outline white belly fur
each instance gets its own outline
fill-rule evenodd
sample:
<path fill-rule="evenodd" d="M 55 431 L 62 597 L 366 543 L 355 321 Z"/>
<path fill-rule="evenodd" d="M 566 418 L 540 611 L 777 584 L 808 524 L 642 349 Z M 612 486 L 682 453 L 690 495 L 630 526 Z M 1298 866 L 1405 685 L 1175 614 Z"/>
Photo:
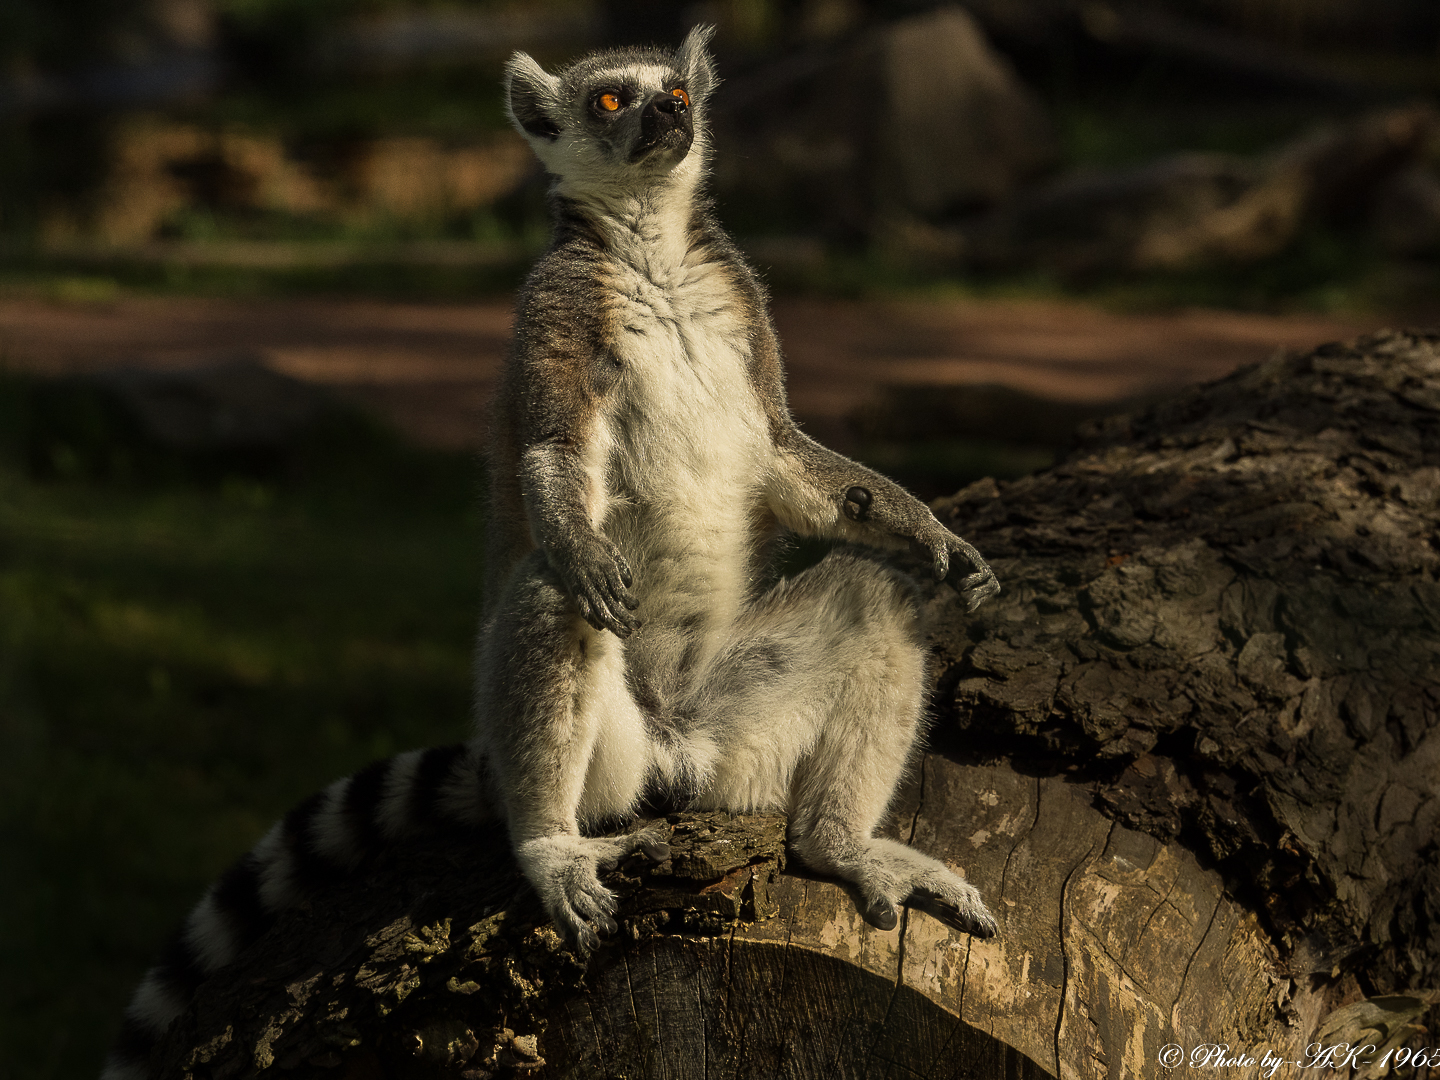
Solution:
<path fill-rule="evenodd" d="M 677 267 L 663 275 L 623 267 L 611 283 L 621 298 L 620 331 L 614 346 L 621 363 L 621 378 L 602 406 L 589 471 L 592 521 L 619 547 L 632 568 L 643 628 L 625 642 L 610 638 L 610 691 L 596 705 L 605 715 L 587 771 L 581 820 L 627 811 L 647 779 L 672 787 L 687 777 L 702 784 L 717 765 L 714 733 L 667 727 L 665 732 L 650 728 L 631 694 L 640 685 L 662 702 L 684 692 L 685 670 L 702 671 L 721 647 L 751 588 L 756 505 L 771 443 L 762 408 L 746 372 L 748 336 L 726 275 L 713 265 Z"/>
<path fill-rule="evenodd" d="M 710 266 L 694 268 L 678 284 L 662 288 L 635 272 L 625 293 L 619 349 L 623 375 L 603 419 L 608 430 L 603 529 L 630 560 L 647 622 L 698 615 L 711 625 L 729 624 L 749 588 L 754 512 L 769 445 L 763 413 L 746 373 L 747 341 L 722 274 Z"/>

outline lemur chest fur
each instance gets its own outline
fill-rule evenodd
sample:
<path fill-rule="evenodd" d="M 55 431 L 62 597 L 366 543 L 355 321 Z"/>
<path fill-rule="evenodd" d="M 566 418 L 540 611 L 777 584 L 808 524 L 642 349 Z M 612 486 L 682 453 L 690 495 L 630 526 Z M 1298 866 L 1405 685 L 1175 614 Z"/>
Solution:
<path fill-rule="evenodd" d="M 618 263 L 611 283 L 612 349 L 621 369 L 617 383 L 600 407 L 600 422 L 604 429 L 605 531 L 624 546 L 638 545 L 640 559 L 676 547 L 703 550 L 740 543 L 747 526 L 745 508 L 758 490 L 768 444 L 761 405 L 747 376 L 748 341 L 740 307 L 727 274 L 713 263 L 683 263 L 664 272 Z"/>

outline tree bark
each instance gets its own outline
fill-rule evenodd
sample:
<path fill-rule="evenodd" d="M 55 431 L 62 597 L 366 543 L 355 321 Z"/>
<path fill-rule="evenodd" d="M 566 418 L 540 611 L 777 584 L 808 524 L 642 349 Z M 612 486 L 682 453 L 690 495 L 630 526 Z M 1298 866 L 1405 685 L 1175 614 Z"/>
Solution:
<path fill-rule="evenodd" d="M 284 1075 L 342 1077 L 1135 1077 L 1158 1076 L 1162 1048 L 1223 1044 L 1298 1060 L 1331 1010 L 1366 996 L 1413 994 L 1440 986 L 1440 740 L 1436 720 L 1440 689 L 1440 334 L 1385 334 L 1252 368 L 1136 415 L 1094 424 L 1062 465 L 1012 484 L 977 483 L 938 505 L 940 515 L 990 557 L 1007 591 L 973 617 L 946 588 L 929 603 L 939 669 L 936 729 L 893 813 L 893 833 L 965 870 L 1001 921 L 997 939 L 977 942 L 912 909 L 889 934 L 866 926 L 843 888 L 786 867 L 782 817 L 674 814 L 673 858 L 657 867 L 625 866 L 611 880 L 623 898 L 623 932 L 583 965 L 564 950 L 510 861 L 501 831 L 484 848 L 437 841 L 388 858 L 353 885 L 316 896 L 210 981 L 158 1051 L 163 1076 L 235 1078 L 274 1068 Z M 1203 1069 L 1205 1076 L 1257 1075 L 1239 1066 Z"/>

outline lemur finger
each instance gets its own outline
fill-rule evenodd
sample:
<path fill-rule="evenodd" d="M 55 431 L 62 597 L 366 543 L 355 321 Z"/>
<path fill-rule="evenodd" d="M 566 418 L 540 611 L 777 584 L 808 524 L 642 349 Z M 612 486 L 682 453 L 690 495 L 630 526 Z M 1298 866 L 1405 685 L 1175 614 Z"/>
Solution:
<path fill-rule="evenodd" d="M 993 573 L 988 570 L 967 575 L 960 581 L 960 590 L 966 592 L 983 589 L 994 589 L 985 595 L 990 595 L 999 588 L 998 581 Z"/>
<path fill-rule="evenodd" d="M 615 630 L 618 636 L 627 637 L 643 625 L 643 621 L 620 603 L 612 599 L 609 605 L 609 611 L 616 624 L 623 627 L 623 631 Z"/>
<path fill-rule="evenodd" d="M 577 592 L 576 601 L 579 613 L 584 620 L 597 630 L 603 628 L 593 610 L 591 603 L 585 595 Z"/>
<path fill-rule="evenodd" d="M 590 625 L 599 630 L 607 630 L 624 639 L 640 627 L 641 621 L 610 596 L 603 582 L 592 582 L 586 590 L 577 596 L 577 602 L 582 603 L 581 612 L 584 616 L 587 609 L 591 613 L 585 616 Z"/>
<path fill-rule="evenodd" d="M 943 581 L 948 573 L 949 565 L 949 555 L 944 538 L 933 534 L 914 537 L 910 542 L 911 553 L 917 558 L 931 558 L 935 575 L 937 580 Z"/>
<path fill-rule="evenodd" d="M 660 863 L 669 858 L 671 851 L 668 839 L 671 833 L 670 827 L 666 821 L 660 820 L 649 824 L 635 832 L 616 838 L 614 852 L 600 863 L 601 869 L 611 869 L 625 859 L 638 853 L 653 863 Z"/>
<path fill-rule="evenodd" d="M 966 603 L 966 614 L 972 614 L 988 599 L 988 595 L 974 595 L 967 598 Z"/>
<path fill-rule="evenodd" d="M 635 628 L 623 621 L 609 609 L 601 605 L 599 609 L 599 617 L 600 625 L 596 628 L 608 630 L 622 639 L 629 637 Z"/>
<path fill-rule="evenodd" d="M 988 564 L 975 548 L 967 541 L 959 537 L 955 537 L 956 550 L 963 555 L 975 570 L 983 572 L 989 570 Z"/>
<path fill-rule="evenodd" d="M 587 621 L 594 628 L 601 631 L 608 630 L 622 637 L 626 635 L 626 630 L 613 616 L 603 604 L 597 600 L 587 605 L 587 609 L 590 613 L 587 617 Z"/>
<path fill-rule="evenodd" d="M 629 590 L 634 578 L 623 565 L 619 564 L 617 559 L 617 565 L 609 570 L 606 576 L 609 595 L 612 600 L 616 604 L 632 611 L 638 607 L 639 599 Z"/>
<path fill-rule="evenodd" d="M 977 574 L 967 578 L 963 581 L 961 591 L 966 600 L 967 612 L 973 612 L 987 600 L 1000 592 L 999 581 L 991 574 Z"/>
<path fill-rule="evenodd" d="M 978 939 L 989 939 L 996 936 L 997 927 L 993 919 L 987 915 L 982 917 L 941 901 L 935 901 L 925 907 L 928 913 L 944 924 Z"/>
<path fill-rule="evenodd" d="M 595 599 L 585 598 L 581 600 L 581 614 L 594 629 L 603 631 L 607 630 L 622 638 L 628 637 L 635 628 L 626 621 L 623 621 L 597 596 Z"/>
<path fill-rule="evenodd" d="M 615 896 L 595 883 L 594 888 L 574 898 L 573 906 L 576 911 L 601 934 L 609 936 L 617 933 L 618 927 L 613 915 L 617 908 Z"/>

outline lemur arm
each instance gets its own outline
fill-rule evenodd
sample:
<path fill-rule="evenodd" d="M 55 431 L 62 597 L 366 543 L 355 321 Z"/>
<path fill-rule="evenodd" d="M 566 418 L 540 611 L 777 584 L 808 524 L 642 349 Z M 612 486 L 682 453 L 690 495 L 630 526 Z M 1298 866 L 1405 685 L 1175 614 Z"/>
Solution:
<path fill-rule="evenodd" d="M 594 507 L 604 497 L 579 445 L 555 436 L 534 443 L 522 452 L 520 467 L 522 495 L 533 538 L 575 599 L 581 616 L 597 630 L 607 629 L 624 639 L 641 626 L 641 621 L 634 613 L 639 601 L 631 589 L 634 574 L 616 546 L 593 525 Z"/>
<path fill-rule="evenodd" d="M 742 294 L 757 312 L 750 344 L 750 379 L 768 422 L 772 455 L 765 486 L 768 506 L 781 525 L 800 535 L 847 540 L 890 548 L 917 547 L 931 558 L 937 579 L 950 580 L 972 611 L 1001 588 L 992 570 L 972 545 L 943 526 L 923 503 L 883 476 L 816 443 L 798 429 L 788 409 L 778 340 L 765 312 L 764 294 L 758 283 L 749 277 L 742 283 Z"/>
<path fill-rule="evenodd" d="M 598 406 L 617 380 L 616 368 L 597 353 L 594 343 L 599 334 L 585 319 L 601 306 L 582 295 L 593 275 L 584 273 L 586 263 L 575 259 L 579 269 L 553 254 L 539 263 L 518 298 L 514 352 L 501 388 L 502 411 L 510 417 L 511 438 L 518 450 L 513 464 L 530 536 L 575 600 L 581 616 L 596 630 L 609 630 L 623 639 L 640 627 L 632 571 L 618 549 L 600 530 L 606 496 L 604 469 L 610 439 Z"/>
<path fill-rule="evenodd" d="M 775 440 L 775 456 L 769 483 L 769 507 L 783 526 L 801 535 L 851 540 L 876 546 L 897 547 L 909 546 L 930 556 L 937 580 L 950 580 L 972 611 L 1001 588 L 992 570 L 972 545 L 943 526 L 923 503 L 889 479 L 814 442 L 792 425 Z"/>

